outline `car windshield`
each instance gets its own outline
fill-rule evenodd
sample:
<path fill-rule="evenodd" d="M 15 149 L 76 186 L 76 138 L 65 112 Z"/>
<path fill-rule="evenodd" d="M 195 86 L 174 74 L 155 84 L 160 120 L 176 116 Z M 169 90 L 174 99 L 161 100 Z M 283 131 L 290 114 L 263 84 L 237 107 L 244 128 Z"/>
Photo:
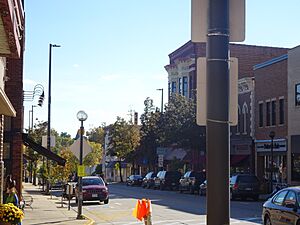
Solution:
<path fill-rule="evenodd" d="M 104 183 L 102 179 L 98 178 L 86 178 L 88 179 L 83 179 L 82 182 L 83 186 L 94 185 L 104 185 Z"/>

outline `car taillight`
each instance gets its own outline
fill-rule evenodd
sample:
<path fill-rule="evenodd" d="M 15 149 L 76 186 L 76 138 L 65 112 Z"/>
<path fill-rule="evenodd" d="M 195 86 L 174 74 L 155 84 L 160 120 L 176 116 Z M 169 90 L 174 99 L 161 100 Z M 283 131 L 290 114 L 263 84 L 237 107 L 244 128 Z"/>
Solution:
<path fill-rule="evenodd" d="M 238 184 L 236 182 L 233 187 L 234 190 L 237 190 L 238 188 Z"/>

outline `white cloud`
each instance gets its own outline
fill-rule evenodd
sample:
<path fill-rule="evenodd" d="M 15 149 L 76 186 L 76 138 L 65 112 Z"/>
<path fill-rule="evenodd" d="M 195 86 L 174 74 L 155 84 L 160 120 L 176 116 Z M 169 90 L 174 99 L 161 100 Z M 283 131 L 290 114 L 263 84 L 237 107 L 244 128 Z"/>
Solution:
<path fill-rule="evenodd" d="M 74 69 L 75 68 L 78 68 L 80 66 L 77 64 L 73 64 Z"/>

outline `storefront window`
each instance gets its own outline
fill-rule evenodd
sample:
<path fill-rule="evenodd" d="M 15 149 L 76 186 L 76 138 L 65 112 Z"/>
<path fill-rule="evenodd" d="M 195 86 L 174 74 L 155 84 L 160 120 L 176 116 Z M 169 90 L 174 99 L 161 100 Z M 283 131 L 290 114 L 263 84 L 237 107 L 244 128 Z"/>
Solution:
<path fill-rule="evenodd" d="M 292 180 L 295 181 L 300 181 L 300 154 L 292 154 Z"/>

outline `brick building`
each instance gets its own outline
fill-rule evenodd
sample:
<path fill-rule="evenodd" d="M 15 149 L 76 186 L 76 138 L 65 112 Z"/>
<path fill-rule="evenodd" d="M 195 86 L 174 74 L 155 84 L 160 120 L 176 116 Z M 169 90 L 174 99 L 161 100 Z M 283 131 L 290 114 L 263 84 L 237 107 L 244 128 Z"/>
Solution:
<path fill-rule="evenodd" d="M 271 139 L 269 135 L 271 131 L 275 131 L 275 136 L 273 140 L 273 167 L 278 169 L 273 172 L 273 180 L 278 182 L 282 179 L 282 175 L 280 175 L 278 168 L 281 166 L 286 168 L 287 160 L 287 123 L 288 119 L 287 108 L 287 54 L 285 54 L 254 66 L 255 80 L 255 147 L 257 160 L 256 164 L 257 174 L 259 178 L 263 178 L 270 179 L 271 159 L 272 156 L 271 151 Z"/>
<path fill-rule="evenodd" d="M 287 166 L 287 178 L 289 184 L 298 184 L 299 186 L 300 180 L 300 66 L 299 62 L 300 58 L 300 46 L 298 46 L 289 50 L 288 55 L 288 72 L 287 85 L 288 89 L 287 94 L 288 95 L 287 100 L 288 123 L 287 136 L 288 147 Z"/>
<path fill-rule="evenodd" d="M 6 174 L 12 174 L 14 179 L 17 181 L 17 190 L 21 194 L 22 176 L 22 133 L 21 135 L 23 124 L 23 104 L 22 100 L 23 92 L 23 64 L 24 30 L 25 20 L 24 22 L 23 0 L 0 0 L 1 15 L 0 16 L 0 86 L 1 91 L 0 124 L 0 164 L 1 168 L 0 173 L 0 194 L 3 190 L 3 179 Z M 0 202 L 2 202 L 2 195 L 1 193 Z"/>
<path fill-rule="evenodd" d="M 230 56 L 238 58 L 239 69 L 238 70 L 239 85 L 238 108 L 239 121 L 238 126 L 231 127 L 231 146 L 230 150 L 231 166 L 232 172 L 246 171 L 254 173 L 255 167 L 254 134 L 254 84 L 253 80 L 254 76 L 253 66 L 257 64 L 282 55 L 287 53 L 287 49 L 262 46 L 258 46 L 237 44 L 230 44 Z M 205 43 L 193 43 L 189 41 L 169 55 L 170 63 L 165 68 L 168 73 L 168 91 L 169 95 L 173 93 L 178 93 L 189 98 L 196 99 L 197 84 L 197 80 L 195 59 L 199 57 L 205 57 L 206 52 Z M 206 153 L 205 143 L 202 143 L 203 148 L 199 150 L 201 156 Z M 203 142 L 206 140 L 202 138 Z"/>

